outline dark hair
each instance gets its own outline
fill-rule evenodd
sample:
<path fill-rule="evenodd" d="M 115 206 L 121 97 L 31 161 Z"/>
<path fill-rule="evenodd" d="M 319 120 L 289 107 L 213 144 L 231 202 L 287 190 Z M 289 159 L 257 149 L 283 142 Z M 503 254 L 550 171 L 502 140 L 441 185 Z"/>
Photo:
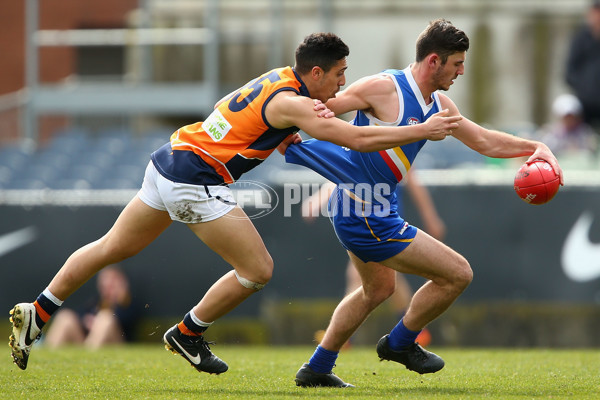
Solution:
<path fill-rule="evenodd" d="M 436 53 L 440 57 L 443 64 L 447 61 L 448 57 L 454 53 L 467 51 L 469 48 L 469 40 L 465 32 L 456 28 L 450 21 L 443 19 L 437 19 L 430 22 L 428 26 L 419 36 L 416 43 L 416 61 L 419 62 L 425 59 L 426 56 L 432 53 Z"/>
<path fill-rule="evenodd" d="M 295 54 L 295 70 L 301 74 L 307 74 L 314 66 L 318 66 L 327 72 L 332 68 L 335 63 L 349 55 L 349 48 L 338 36 L 332 33 L 313 33 L 305 38 L 303 42 L 297 47 Z"/>

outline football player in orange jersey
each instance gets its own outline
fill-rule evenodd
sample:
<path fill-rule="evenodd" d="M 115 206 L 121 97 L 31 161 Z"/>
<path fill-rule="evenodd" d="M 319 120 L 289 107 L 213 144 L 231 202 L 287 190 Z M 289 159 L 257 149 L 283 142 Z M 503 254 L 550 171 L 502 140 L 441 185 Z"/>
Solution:
<path fill-rule="evenodd" d="M 202 122 L 182 127 L 171 136 L 171 140 L 152 154 L 141 189 L 124 209 L 110 230 L 101 238 L 80 248 L 71 255 L 46 288 L 33 303 L 19 303 L 11 310 L 13 326 L 9 344 L 14 362 L 22 369 L 26 368 L 32 344 L 41 334 L 43 326 L 69 296 L 101 269 L 135 255 L 151 243 L 174 221 L 185 223 L 195 235 L 232 266 L 232 270 L 221 277 L 181 321 L 166 332 L 163 338 L 166 348 L 183 357 L 199 371 L 220 374 L 228 369 L 227 364 L 212 353 L 203 337 L 204 331 L 217 319 L 226 314 L 266 284 L 272 276 L 273 261 L 254 225 L 235 201 L 228 185 L 262 161 L 281 144 L 300 141 L 295 131 L 302 129 L 311 136 L 361 151 L 380 150 L 423 139 L 440 140 L 452 133 L 461 117 L 445 117 L 447 110 L 441 111 L 425 123 L 410 127 L 370 127 L 354 126 L 336 118 L 321 118 L 329 113 L 322 104 L 334 96 L 345 83 L 346 60 L 349 50 L 340 38 L 330 33 L 310 34 L 297 48 L 295 66 L 275 69 L 262 75 L 217 103 L 213 112 Z"/>

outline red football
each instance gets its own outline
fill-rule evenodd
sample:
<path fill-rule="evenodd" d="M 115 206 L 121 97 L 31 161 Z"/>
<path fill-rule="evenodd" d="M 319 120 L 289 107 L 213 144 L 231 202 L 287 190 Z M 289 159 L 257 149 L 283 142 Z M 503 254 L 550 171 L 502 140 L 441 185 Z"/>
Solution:
<path fill-rule="evenodd" d="M 521 166 L 516 175 L 514 181 L 514 189 L 520 198 L 530 204 L 538 205 L 546 203 L 552 199 L 558 191 L 560 184 L 560 180 L 558 175 L 554 171 L 550 164 L 542 160 L 537 160 L 532 163 L 526 163 Z"/>

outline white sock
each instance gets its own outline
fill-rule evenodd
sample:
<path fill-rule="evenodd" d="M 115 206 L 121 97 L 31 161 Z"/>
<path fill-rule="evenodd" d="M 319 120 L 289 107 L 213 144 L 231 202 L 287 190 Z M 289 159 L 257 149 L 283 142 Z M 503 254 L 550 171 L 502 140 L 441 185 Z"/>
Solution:
<path fill-rule="evenodd" d="M 52 294 L 48 288 L 46 288 L 42 293 L 44 296 L 50 300 L 55 304 L 60 307 L 63 303 L 64 301 L 61 300 Z"/>
<path fill-rule="evenodd" d="M 206 327 L 207 327 L 211 326 L 214 321 L 209 323 L 201 321 L 201 320 L 197 318 L 193 310 L 193 308 L 190 312 L 190 316 L 193 322 L 199 326 Z"/>

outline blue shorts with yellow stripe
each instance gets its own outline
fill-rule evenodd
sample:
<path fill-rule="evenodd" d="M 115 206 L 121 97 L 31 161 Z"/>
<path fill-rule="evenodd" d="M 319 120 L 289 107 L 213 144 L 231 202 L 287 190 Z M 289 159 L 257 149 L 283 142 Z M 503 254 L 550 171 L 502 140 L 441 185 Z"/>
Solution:
<path fill-rule="evenodd" d="M 329 201 L 329 216 L 339 240 L 343 247 L 350 251 L 364 262 L 381 262 L 400 253 L 412 242 L 416 235 L 417 228 L 407 223 L 398 213 L 398 204 L 395 194 L 386 198 L 384 202 L 375 202 L 363 200 L 347 189 L 338 187 L 333 192 Z"/>

